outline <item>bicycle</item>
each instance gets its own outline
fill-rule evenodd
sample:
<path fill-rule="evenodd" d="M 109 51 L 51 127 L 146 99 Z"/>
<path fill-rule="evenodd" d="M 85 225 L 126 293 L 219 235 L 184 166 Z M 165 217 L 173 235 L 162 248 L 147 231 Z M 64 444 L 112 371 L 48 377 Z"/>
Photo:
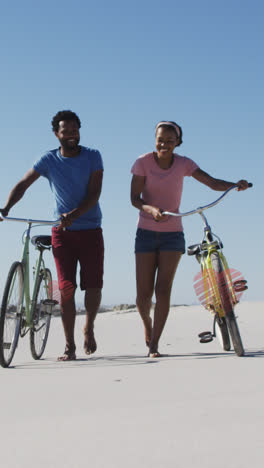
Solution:
<path fill-rule="evenodd" d="M 44 352 L 46 345 L 49 333 L 52 310 L 54 306 L 58 303 L 53 297 L 52 276 L 50 271 L 45 265 L 43 257 L 44 251 L 51 249 L 51 235 L 38 235 L 31 238 L 31 229 L 40 225 L 54 225 L 59 224 L 60 220 L 54 221 L 49 221 L 19 218 L 4 217 L 2 214 L 1 218 L 6 221 L 21 222 L 27 223 L 27 228 L 22 237 L 22 243 L 24 244 L 21 261 L 15 261 L 11 266 L 9 271 L 4 289 L 1 306 L 0 325 L 0 363 L 2 367 L 8 367 L 13 359 L 18 344 L 19 336 L 22 338 L 29 332 L 30 338 L 30 348 L 33 359 L 40 359 Z M 30 290 L 30 279 L 29 248 L 30 240 L 38 251 L 38 255 L 35 266 L 33 269 L 33 292 L 31 297 Z"/>
<path fill-rule="evenodd" d="M 192 245 L 187 248 L 188 255 L 195 256 L 201 267 L 201 273 L 195 277 L 195 291 L 202 305 L 214 314 L 213 332 L 208 331 L 198 334 L 201 343 L 208 343 L 218 336 L 222 348 L 226 351 L 230 351 L 231 347 L 230 336 L 232 341 L 235 353 L 239 356 L 244 356 L 244 349 L 239 329 L 234 312 L 234 306 L 238 303 L 243 291 L 247 289 L 247 281 L 238 272 L 230 270 L 226 259 L 223 253 L 223 245 L 220 237 L 213 233 L 203 212 L 219 203 L 228 193 L 237 187 L 236 185 L 226 191 L 216 200 L 209 204 L 191 211 L 183 213 L 174 213 L 167 211 L 162 212 L 163 215 L 176 216 L 184 217 L 198 213 L 202 218 L 205 225 L 203 238 L 200 243 Z M 251 183 L 248 187 L 252 187 Z"/>

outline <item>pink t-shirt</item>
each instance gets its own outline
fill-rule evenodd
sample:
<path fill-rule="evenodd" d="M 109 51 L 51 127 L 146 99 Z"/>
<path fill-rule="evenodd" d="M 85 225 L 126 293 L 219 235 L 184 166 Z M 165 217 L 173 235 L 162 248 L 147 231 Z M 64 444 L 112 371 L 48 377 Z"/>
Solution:
<path fill-rule="evenodd" d="M 183 187 L 183 180 L 185 176 L 191 176 L 198 167 L 196 163 L 190 159 L 174 153 L 174 160 L 172 166 L 168 169 L 161 169 L 155 160 L 153 152 L 141 156 L 136 160 L 131 170 L 132 174 L 145 177 L 145 183 L 142 196 L 146 204 L 154 206 L 163 210 L 178 213 L 180 205 Z M 143 229 L 162 232 L 184 231 L 180 217 L 175 217 L 171 216 L 163 221 L 156 222 L 152 215 L 140 210 L 139 215 L 138 227 Z"/>

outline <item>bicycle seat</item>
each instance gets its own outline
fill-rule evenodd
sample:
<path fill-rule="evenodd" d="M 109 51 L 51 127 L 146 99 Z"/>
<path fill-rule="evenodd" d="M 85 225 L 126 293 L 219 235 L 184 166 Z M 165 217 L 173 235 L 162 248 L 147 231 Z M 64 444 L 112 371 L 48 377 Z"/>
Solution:
<path fill-rule="evenodd" d="M 208 245 L 207 242 L 204 242 L 200 244 L 195 244 L 187 247 L 187 253 L 189 256 L 198 254 L 198 253 L 202 251 L 206 251 L 208 249 Z M 215 241 L 209 245 L 213 246 L 216 250 L 218 250 L 224 247 L 223 246 L 222 242 Z"/>
<path fill-rule="evenodd" d="M 38 235 L 40 236 L 35 236 L 31 238 L 31 240 L 32 244 L 36 246 L 38 248 L 46 249 L 50 249 L 51 247 L 51 236 L 49 235 Z"/>

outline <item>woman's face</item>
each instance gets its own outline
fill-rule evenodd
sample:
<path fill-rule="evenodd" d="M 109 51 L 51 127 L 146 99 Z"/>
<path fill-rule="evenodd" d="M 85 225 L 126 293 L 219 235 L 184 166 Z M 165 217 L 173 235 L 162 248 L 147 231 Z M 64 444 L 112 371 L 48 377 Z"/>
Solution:
<path fill-rule="evenodd" d="M 170 128 L 159 127 L 156 133 L 156 148 L 159 159 L 160 158 L 166 159 L 171 158 L 173 152 L 175 148 L 179 143 L 179 139 L 178 139 L 174 130 Z"/>

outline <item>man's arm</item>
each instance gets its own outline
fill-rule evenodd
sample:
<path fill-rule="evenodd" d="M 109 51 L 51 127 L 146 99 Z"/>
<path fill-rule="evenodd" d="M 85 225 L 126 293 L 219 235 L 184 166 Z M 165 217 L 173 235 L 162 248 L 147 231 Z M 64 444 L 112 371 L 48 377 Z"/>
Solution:
<path fill-rule="evenodd" d="M 27 172 L 24 176 L 14 187 L 9 194 L 7 201 L 4 207 L 0 209 L 0 211 L 3 215 L 4 216 L 8 216 L 8 214 L 10 210 L 23 196 L 26 191 L 40 176 L 41 175 L 32 168 Z"/>
<path fill-rule="evenodd" d="M 192 175 L 193 178 L 209 187 L 210 188 L 217 191 L 225 191 L 237 184 L 238 187 L 237 190 L 244 190 L 248 188 L 248 182 L 245 180 L 240 180 L 237 182 L 230 182 L 219 179 L 217 179 L 211 176 L 210 175 L 199 168 L 197 169 L 196 169 Z"/>
<path fill-rule="evenodd" d="M 78 207 L 67 213 L 62 214 L 62 218 L 61 225 L 63 227 L 67 227 L 71 225 L 73 221 L 85 213 L 95 205 L 99 200 L 102 188 L 103 170 L 97 170 L 91 174 L 87 189 L 87 193 L 85 197 L 81 202 Z"/>

